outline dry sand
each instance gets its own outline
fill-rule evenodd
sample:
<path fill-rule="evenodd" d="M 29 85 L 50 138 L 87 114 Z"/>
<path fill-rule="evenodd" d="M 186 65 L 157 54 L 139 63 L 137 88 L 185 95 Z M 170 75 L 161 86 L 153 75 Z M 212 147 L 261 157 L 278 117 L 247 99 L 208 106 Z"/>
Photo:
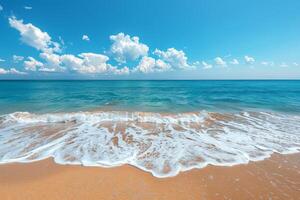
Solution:
<path fill-rule="evenodd" d="M 134 199 L 138 200 L 173 199 L 195 199 L 199 200 L 204 199 L 273 199 L 300 199 L 300 154 L 294 154 L 292 155 L 273 155 L 272 158 L 258 162 L 252 162 L 246 165 L 240 165 L 232 167 L 220 167 L 210 166 L 203 169 L 197 169 L 182 173 L 175 177 L 162 179 L 156 178 L 147 173 L 128 165 L 114 168 L 107 168 L 57 165 L 50 159 L 33 163 L 23 164 L 10 164 L 0 165 L 0 200 L 13 199 L 28 199 L 32 200 L 59 199 L 99 199 L 104 200 L 108 199 L 129 200 Z"/>

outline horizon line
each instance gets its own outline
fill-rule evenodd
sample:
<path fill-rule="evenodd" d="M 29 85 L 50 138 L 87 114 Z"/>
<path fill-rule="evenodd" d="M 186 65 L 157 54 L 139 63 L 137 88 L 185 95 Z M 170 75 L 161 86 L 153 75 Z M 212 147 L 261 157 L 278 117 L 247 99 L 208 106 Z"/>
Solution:
<path fill-rule="evenodd" d="M 0 81 L 300 81 L 300 77 L 299 79 L 0 79 Z"/>

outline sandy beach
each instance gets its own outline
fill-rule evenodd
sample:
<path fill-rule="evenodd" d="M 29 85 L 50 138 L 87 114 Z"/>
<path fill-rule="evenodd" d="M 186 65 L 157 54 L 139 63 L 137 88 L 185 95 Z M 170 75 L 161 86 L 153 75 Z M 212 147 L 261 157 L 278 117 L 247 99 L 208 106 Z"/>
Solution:
<path fill-rule="evenodd" d="M 160 179 L 154 177 L 150 174 L 128 165 L 112 168 L 72 166 L 57 165 L 50 159 L 32 163 L 20 164 L 5 164 L 0 166 L 0 191 L 1 199 L 79 199 L 155 199 L 223 199 L 298 199 L 300 195 L 300 154 L 284 155 L 275 154 L 269 159 L 257 162 L 252 162 L 246 165 L 241 165 L 230 167 L 223 167 L 209 166 L 203 169 L 197 169 L 181 173 L 175 177 Z"/>

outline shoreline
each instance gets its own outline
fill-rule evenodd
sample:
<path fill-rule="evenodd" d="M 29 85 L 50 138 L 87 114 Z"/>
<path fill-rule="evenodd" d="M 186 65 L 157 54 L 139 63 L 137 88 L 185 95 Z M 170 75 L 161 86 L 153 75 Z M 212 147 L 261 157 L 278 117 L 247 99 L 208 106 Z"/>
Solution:
<path fill-rule="evenodd" d="M 56 165 L 52 159 L 48 159 L 31 163 L 26 163 L 0 164 L 0 191 L 1 199 L 109 199 L 208 199 L 266 199 L 270 198 L 275 199 L 297 199 L 300 194 L 300 153 L 286 155 L 274 154 L 266 160 L 228 167 L 208 166 L 202 169 L 195 169 L 183 172 L 174 177 L 160 179 L 155 177 L 150 174 L 130 165 L 125 165 L 118 167 L 109 168 L 93 167 L 87 167 L 71 165 Z"/>
<path fill-rule="evenodd" d="M 96 112 L 90 113 L 39 115 L 27 113 L 17 113 L 7 116 L 0 121 L 1 141 L 0 163 L 10 163 L 15 161 L 26 162 L 54 157 L 57 163 L 66 164 L 71 163 L 92 166 L 102 165 L 111 167 L 125 164 L 129 164 L 152 173 L 155 177 L 168 177 L 175 176 L 178 172 L 189 170 L 193 168 L 201 168 L 209 164 L 217 166 L 230 166 L 265 159 L 275 152 L 283 154 L 299 151 L 299 138 L 298 131 L 300 118 L 264 113 L 219 114 L 213 113 L 205 113 L 201 114 L 189 113 L 173 115 L 164 115 L 145 113 Z"/>

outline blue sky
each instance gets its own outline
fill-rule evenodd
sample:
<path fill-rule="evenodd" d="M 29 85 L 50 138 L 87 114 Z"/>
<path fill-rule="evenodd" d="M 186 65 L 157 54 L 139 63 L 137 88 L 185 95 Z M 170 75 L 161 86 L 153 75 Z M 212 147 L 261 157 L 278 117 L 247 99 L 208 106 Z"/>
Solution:
<path fill-rule="evenodd" d="M 0 79 L 14 78 L 31 79 L 186 79 L 300 79 L 300 1 L 294 0 L 267 0 L 263 1 L 255 0 L 189 0 L 185 1 L 175 0 L 140 0 L 72 1 L 46 0 L 40 1 L 0 0 Z"/>

